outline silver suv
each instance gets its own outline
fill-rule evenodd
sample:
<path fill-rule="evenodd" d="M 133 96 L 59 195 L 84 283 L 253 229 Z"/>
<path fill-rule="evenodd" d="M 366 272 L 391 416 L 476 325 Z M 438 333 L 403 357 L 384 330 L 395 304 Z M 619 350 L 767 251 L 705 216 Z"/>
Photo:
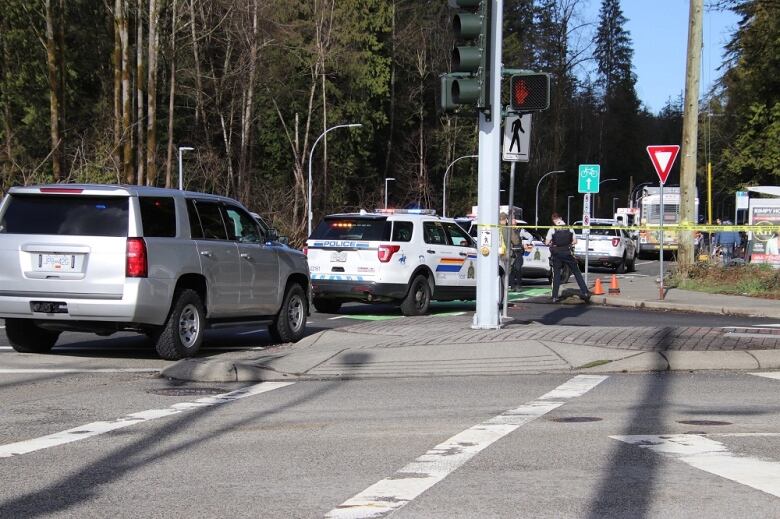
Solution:
<path fill-rule="evenodd" d="M 247 209 L 231 198 L 199 193 L 139 186 L 59 184 L 55 185 L 11 188 L 0 206 L 0 317 L 5 318 L 6 333 L 13 348 L 21 352 L 43 352 L 51 349 L 62 331 L 83 331 L 106 335 L 122 330 L 138 331 L 151 337 L 161 358 L 173 360 L 194 355 L 201 345 L 205 326 L 261 321 L 269 324 L 270 335 L 277 341 L 294 342 L 303 338 L 308 310 L 309 273 L 306 255 L 296 250 L 267 243 L 266 235 Z"/>

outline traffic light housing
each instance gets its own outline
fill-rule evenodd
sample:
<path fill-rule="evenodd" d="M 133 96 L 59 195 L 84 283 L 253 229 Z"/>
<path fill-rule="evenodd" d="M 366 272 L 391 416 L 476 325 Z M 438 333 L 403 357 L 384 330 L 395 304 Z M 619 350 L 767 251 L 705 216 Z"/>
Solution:
<path fill-rule="evenodd" d="M 528 73 L 510 76 L 510 110 L 516 112 L 525 112 L 546 110 L 549 106 L 550 102 L 550 78 L 548 74 L 544 73 Z"/>
<path fill-rule="evenodd" d="M 449 0 L 449 6 L 458 9 L 452 16 L 453 35 L 456 43 L 451 55 L 452 68 L 453 72 L 440 76 L 441 99 L 440 104 L 442 111 L 446 113 L 453 113 L 463 106 L 481 109 L 489 109 L 490 93 L 489 55 L 490 41 L 490 0 Z"/>

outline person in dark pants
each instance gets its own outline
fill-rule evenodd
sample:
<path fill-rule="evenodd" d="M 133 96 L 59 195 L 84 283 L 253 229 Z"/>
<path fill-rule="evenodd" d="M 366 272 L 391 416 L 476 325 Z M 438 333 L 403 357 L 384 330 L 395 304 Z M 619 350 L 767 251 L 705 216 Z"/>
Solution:
<path fill-rule="evenodd" d="M 575 234 L 571 229 L 557 228 L 554 227 L 548 230 L 545 242 L 549 247 L 552 261 L 553 271 L 552 301 L 556 303 L 560 301 L 558 295 L 564 265 L 568 266 L 570 271 L 574 274 L 580 289 L 580 298 L 587 303 L 591 297 L 588 288 L 580 271 L 578 263 L 572 253 L 572 248 L 577 242 Z M 556 213 L 552 213 L 552 220 L 554 226 L 561 227 L 565 225 L 564 220 Z"/>
<path fill-rule="evenodd" d="M 713 241 L 713 246 L 720 246 L 722 263 L 725 266 L 730 265 L 734 257 L 735 249 L 740 246 L 742 241 L 740 235 L 737 231 L 729 230 L 725 230 L 715 234 Z M 731 221 L 725 220 L 723 225 L 732 225 Z"/>

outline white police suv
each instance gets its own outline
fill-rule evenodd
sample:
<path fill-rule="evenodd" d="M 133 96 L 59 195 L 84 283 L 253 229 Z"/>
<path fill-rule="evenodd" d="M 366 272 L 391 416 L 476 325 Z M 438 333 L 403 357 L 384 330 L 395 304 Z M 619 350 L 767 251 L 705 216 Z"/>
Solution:
<path fill-rule="evenodd" d="M 309 237 L 306 250 L 311 276 L 313 305 L 321 313 L 335 313 L 346 301 L 398 303 L 404 315 L 420 315 L 428 312 L 431 300 L 467 300 L 476 298 L 476 266 L 477 252 L 475 242 L 453 219 L 435 216 L 432 210 L 378 210 L 372 213 L 366 212 L 328 215 L 324 218 Z"/>

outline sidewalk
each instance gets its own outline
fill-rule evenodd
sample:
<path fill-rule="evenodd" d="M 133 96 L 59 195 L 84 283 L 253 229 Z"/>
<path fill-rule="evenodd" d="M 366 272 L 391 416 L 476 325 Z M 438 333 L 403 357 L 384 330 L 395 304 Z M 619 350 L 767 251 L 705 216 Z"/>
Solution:
<path fill-rule="evenodd" d="M 627 326 L 623 327 L 589 327 L 555 326 L 513 321 L 496 330 L 472 329 L 471 314 L 456 316 L 428 316 L 369 322 L 316 333 L 295 344 L 282 345 L 260 351 L 237 351 L 210 358 L 186 359 L 163 369 L 162 376 L 178 379 L 208 382 L 228 382 L 382 377 L 503 375 L 557 372 L 641 372 L 661 370 L 780 369 L 780 328 L 704 328 L 696 326 L 694 317 L 689 328 Z M 620 276 L 621 295 L 593 296 L 590 303 L 680 311 L 780 318 L 780 302 L 739 296 L 723 296 L 670 288 L 662 302 L 654 278 L 632 275 Z M 550 303 L 550 296 L 536 296 L 527 301 Z"/>
<path fill-rule="evenodd" d="M 659 285 L 654 277 L 627 274 L 618 277 L 621 294 L 617 296 L 606 294 L 602 296 L 592 296 L 591 304 L 607 304 L 605 305 L 712 314 L 735 315 L 753 317 L 780 318 L 780 300 L 763 299 L 751 297 L 714 294 L 674 288 L 666 289 L 664 300 L 660 299 Z M 589 275 L 591 287 L 597 277 L 601 278 L 604 291 L 608 292 L 611 276 L 607 274 Z"/>

